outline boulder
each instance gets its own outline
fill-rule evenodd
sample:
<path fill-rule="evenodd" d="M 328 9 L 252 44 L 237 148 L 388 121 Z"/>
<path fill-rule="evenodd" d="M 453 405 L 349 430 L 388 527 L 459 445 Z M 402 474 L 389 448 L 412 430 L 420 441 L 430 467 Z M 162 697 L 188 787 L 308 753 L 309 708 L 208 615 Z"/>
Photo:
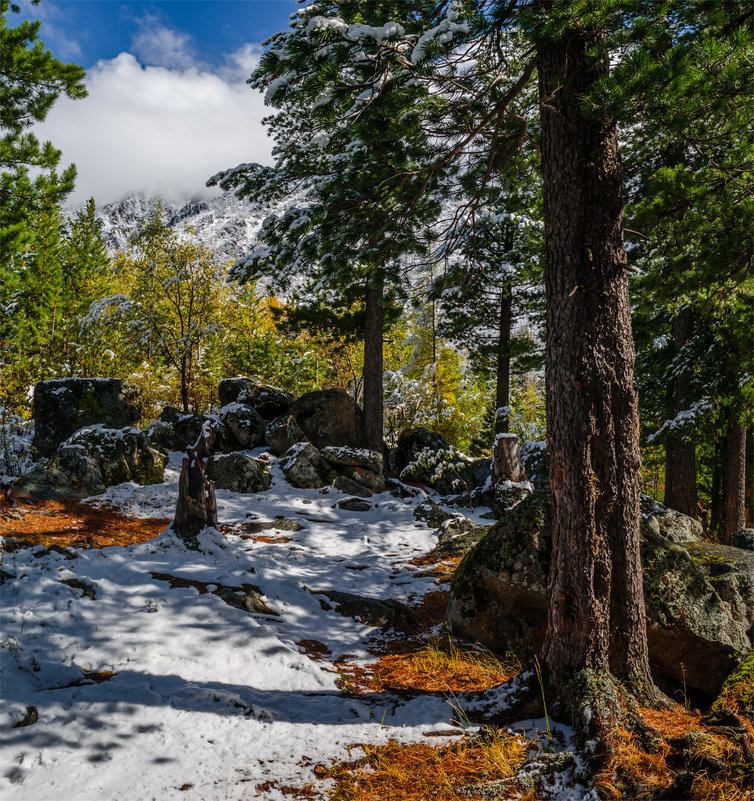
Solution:
<path fill-rule="evenodd" d="M 451 447 L 442 435 L 432 432 L 425 428 L 420 427 L 402 432 L 399 437 L 396 447 L 390 451 L 389 458 L 390 473 L 398 478 L 401 473 L 410 463 L 414 462 L 418 455 L 425 451 L 446 451 Z"/>
<path fill-rule="evenodd" d="M 491 482 L 492 470 L 492 458 L 475 459 L 469 466 L 470 471 L 473 478 L 473 483 L 475 488 L 485 489 L 489 482 Z"/>
<path fill-rule="evenodd" d="M 451 496 L 468 497 L 475 485 L 476 470 L 471 462 L 451 448 L 442 436 L 423 428 L 418 428 L 400 433 L 396 448 L 390 451 L 388 458 L 388 470 L 390 474 L 399 478 L 403 481 L 429 486 L 441 495 Z"/>
<path fill-rule="evenodd" d="M 438 543 L 431 553 L 432 557 L 439 560 L 462 556 L 471 551 L 482 539 L 488 532 L 491 526 L 476 526 L 472 521 L 465 518 L 454 518 L 445 522 L 438 531 Z"/>
<path fill-rule="evenodd" d="M 162 484 L 167 459 L 166 455 L 152 446 L 151 442 L 145 433 L 133 428 L 114 429 L 98 425 L 80 429 L 72 435 L 66 445 L 81 445 L 99 466 L 105 487 L 131 481 L 143 485 Z"/>
<path fill-rule="evenodd" d="M 105 378 L 68 378 L 59 380 L 41 381 L 35 385 L 33 403 L 35 428 L 34 447 L 40 456 L 49 456 L 79 428 L 99 423 L 111 428 L 120 428 L 138 424 L 142 413 L 140 391 L 136 385 L 119 379 Z"/>
<path fill-rule="evenodd" d="M 418 616 L 410 607 L 394 599 L 380 600 L 338 591 L 326 591 L 321 593 L 327 597 L 339 614 L 360 620 L 368 625 L 377 627 L 392 626 L 407 628 L 413 628 L 419 624 Z"/>
<path fill-rule="evenodd" d="M 650 527 L 677 544 L 685 545 L 689 543 L 702 542 L 704 538 L 703 526 L 700 522 L 653 500 L 646 496 L 641 497 L 641 512 Z"/>
<path fill-rule="evenodd" d="M 323 458 L 317 448 L 309 442 L 302 442 L 294 445 L 284 453 L 281 458 L 280 465 L 287 480 L 292 486 L 300 488 L 320 488 L 333 482 L 338 475 Z"/>
<path fill-rule="evenodd" d="M 340 474 L 333 483 L 333 487 L 343 492 L 363 498 L 369 498 L 372 494 L 369 490 L 358 483 Z"/>
<path fill-rule="evenodd" d="M 341 510 L 357 512 L 365 512 L 371 510 L 372 506 L 368 501 L 358 497 L 349 497 L 351 498 L 346 498 L 337 502 L 336 506 Z"/>
<path fill-rule="evenodd" d="M 221 380 L 218 386 L 218 395 L 221 407 L 237 402 L 240 394 L 248 388 L 253 391 L 260 384 L 252 378 L 246 377 L 233 377 Z"/>
<path fill-rule="evenodd" d="M 734 533 L 730 538 L 730 545 L 734 547 L 750 551 L 754 551 L 754 528 L 746 528 Z"/>
<path fill-rule="evenodd" d="M 206 422 L 210 422 L 217 433 L 211 450 L 216 453 L 226 453 L 231 452 L 238 447 L 236 439 L 218 416 L 184 413 L 173 407 L 166 407 L 160 414 L 156 422 L 147 426 L 145 432 L 155 446 L 168 450 L 183 451 L 196 443 Z"/>
<path fill-rule="evenodd" d="M 536 491 L 504 516 L 463 560 L 453 576 L 447 614 L 448 623 L 455 634 L 479 642 L 497 652 L 513 651 L 522 660 L 531 659 L 540 647 L 546 628 L 547 594 L 551 542 L 549 495 Z M 641 526 L 645 601 L 647 609 L 650 661 L 654 670 L 664 677 L 714 696 L 735 664 L 739 655 L 751 646 L 744 625 L 738 620 L 732 604 L 722 599 L 714 586 L 686 549 L 665 535 L 675 529 L 674 519 L 661 516 L 653 518 L 657 527 L 644 515 Z"/>
<path fill-rule="evenodd" d="M 273 520 L 250 520 L 246 521 L 240 525 L 240 529 L 245 532 L 251 534 L 259 534 L 265 531 L 276 530 L 294 532 L 304 530 L 304 526 L 298 521 L 293 519 L 280 517 Z"/>
<path fill-rule="evenodd" d="M 55 500 L 71 498 L 82 498 L 103 493 L 105 488 L 99 466 L 82 445 L 65 445 L 56 451 L 46 463 L 37 466 L 30 472 L 16 480 L 13 486 L 14 492 L 19 496 L 42 500 Z"/>
<path fill-rule="evenodd" d="M 729 726 L 731 722 L 725 720 L 731 711 L 748 719 L 750 723 L 754 726 L 754 650 L 751 650 L 741 661 L 734 671 L 729 675 L 724 684 L 719 695 L 709 710 L 709 716 Z"/>
<path fill-rule="evenodd" d="M 305 393 L 292 404 L 290 412 L 303 432 L 316 448 L 323 448 L 327 446 L 348 446 L 356 448 L 360 447 L 363 439 L 363 413 L 350 395 L 340 390 L 324 390 Z"/>
<path fill-rule="evenodd" d="M 447 512 L 430 500 L 426 500 L 414 507 L 413 514 L 416 521 L 424 523 L 431 527 L 437 528 L 443 524 L 446 520 L 457 517 L 457 515 Z"/>
<path fill-rule="evenodd" d="M 342 476 L 360 485 L 371 492 L 369 493 L 382 492 L 385 488 L 385 480 L 383 475 L 362 467 L 341 467 L 340 472 Z"/>
<path fill-rule="evenodd" d="M 238 377 L 221 380 L 218 389 L 218 395 L 222 406 L 238 402 L 251 406 L 266 421 L 288 414 L 290 407 L 294 400 L 294 396 L 290 393 L 278 388 L 258 382 L 253 379 L 244 377 Z"/>
<path fill-rule="evenodd" d="M 470 496 L 473 486 L 473 475 L 469 463 L 453 449 L 431 451 L 427 449 L 417 454 L 416 458 L 403 469 L 400 474 L 400 480 L 427 486 L 444 496 Z"/>
<path fill-rule="evenodd" d="M 205 474 L 207 478 L 214 482 L 216 488 L 241 493 L 251 493 L 264 491 L 270 487 L 271 479 L 267 466 L 260 460 L 238 453 L 234 453 L 227 455 L 216 455 L 209 458 L 205 466 Z"/>
<path fill-rule="evenodd" d="M 217 414 L 235 441 L 233 445 L 242 450 L 252 448 L 263 440 L 265 432 L 265 422 L 256 410 L 248 404 L 233 403 L 223 407 Z"/>
<path fill-rule="evenodd" d="M 383 467 L 383 457 L 381 453 L 364 448 L 328 446 L 321 450 L 322 456 L 334 467 L 339 470 L 346 467 L 362 468 L 377 473 L 382 473 Z"/>
<path fill-rule="evenodd" d="M 704 542 L 691 542 L 685 546 L 695 563 L 699 567 L 722 600 L 729 604 L 734 618 L 742 625 L 747 632 L 750 639 L 754 645 L 754 552 L 748 550 L 716 543 Z"/>
<path fill-rule="evenodd" d="M 264 440 L 274 454 L 280 455 L 297 443 L 307 441 L 306 435 L 301 430 L 292 416 L 288 415 L 278 417 L 271 421 L 266 427 L 264 434 Z"/>

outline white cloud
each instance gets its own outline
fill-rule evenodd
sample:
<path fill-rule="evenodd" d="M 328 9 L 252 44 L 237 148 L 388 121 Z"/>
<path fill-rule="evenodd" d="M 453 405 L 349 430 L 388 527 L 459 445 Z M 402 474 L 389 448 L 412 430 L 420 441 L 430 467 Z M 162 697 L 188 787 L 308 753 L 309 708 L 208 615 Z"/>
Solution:
<path fill-rule="evenodd" d="M 114 59 L 98 62 L 87 75 L 88 97 L 78 101 L 60 98 L 37 133 L 63 151 L 62 163 L 76 163 L 79 174 L 71 205 L 78 205 L 92 195 L 100 205 L 118 199 L 130 191 L 158 192 L 167 197 L 204 194 L 206 180 L 214 173 L 242 162 L 270 162 L 271 143 L 260 122 L 268 112 L 261 96 L 244 83 L 259 51 L 250 44 L 231 56 L 226 67 L 213 71 L 186 63 L 182 67 L 144 66 L 132 54 L 122 53 Z"/>
<path fill-rule="evenodd" d="M 175 31 L 161 25 L 154 15 L 146 15 L 139 20 L 140 29 L 133 40 L 132 46 L 135 56 L 144 64 L 152 66 L 160 66 L 172 69 L 185 69 L 195 65 L 195 51 L 191 39 L 187 34 Z"/>

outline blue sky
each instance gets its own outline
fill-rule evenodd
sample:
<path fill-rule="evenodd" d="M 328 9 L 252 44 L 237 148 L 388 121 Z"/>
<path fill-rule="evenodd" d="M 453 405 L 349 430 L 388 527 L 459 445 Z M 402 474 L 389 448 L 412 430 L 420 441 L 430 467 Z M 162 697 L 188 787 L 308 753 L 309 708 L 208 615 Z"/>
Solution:
<path fill-rule="evenodd" d="M 170 198 L 205 194 L 205 179 L 219 170 L 247 161 L 269 161 L 271 146 L 260 121 L 268 112 L 259 96 L 244 83 L 262 51 L 261 42 L 273 33 L 288 28 L 289 16 L 300 4 L 294 0 L 42 0 L 37 8 L 22 0 L 22 15 L 42 19 L 40 37 L 59 59 L 82 64 L 87 70 L 88 98 L 76 102 L 60 98 L 37 133 L 62 150 L 65 163 L 75 162 L 79 175 L 72 205 L 78 205 L 91 195 L 101 204 L 116 200 L 128 191 L 156 192 Z"/>
<path fill-rule="evenodd" d="M 152 24 L 174 31 L 187 38 L 196 56 L 210 64 L 220 64 L 227 53 L 237 50 L 247 42 L 260 42 L 273 33 L 287 27 L 289 15 L 299 6 L 296 0 L 152 0 L 148 3 L 141 0 L 43 0 L 36 9 L 28 2 L 24 4 L 25 16 L 42 18 L 43 22 L 42 38 L 60 59 L 75 61 L 90 69 L 98 60 L 111 58 L 122 52 L 129 52 L 135 40 Z"/>

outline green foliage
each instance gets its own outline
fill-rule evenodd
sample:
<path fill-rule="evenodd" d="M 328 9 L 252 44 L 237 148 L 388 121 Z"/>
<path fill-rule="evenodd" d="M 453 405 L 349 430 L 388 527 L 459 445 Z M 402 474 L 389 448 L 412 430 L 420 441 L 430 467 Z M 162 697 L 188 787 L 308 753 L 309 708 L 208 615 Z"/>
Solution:
<path fill-rule="evenodd" d="M 40 22 L 21 21 L 17 26 L 10 25 L 10 14 L 14 9 L 9 0 L 0 0 L 0 127 L 2 133 L 0 140 L 0 283 L 7 285 L 0 292 L 0 302 L 6 291 L 16 289 L 14 263 L 29 241 L 32 231 L 29 224 L 29 218 L 59 203 L 72 189 L 76 169 L 70 166 L 58 174 L 60 152 L 49 142 L 40 142 L 30 130 L 34 124 L 43 121 L 60 93 L 74 99 L 86 96 L 83 67 L 71 64 L 64 64 L 53 57 L 38 38 Z"/>
<path fill-rule="evenodd" d="M 94 298 L 101 296 L 109 281 L 107 271 L 108 259 L 100 234 L 100 224 L 95 215 L 94 201 L 90 200 L 71 220 L 64 217 L 59 207 L 54 205 L 46 207 L 29 219 L 31 234 L 26 251 L 14 260 L 15 291 L 7 293 L 0 322 L 0 344 L 4 352 L 0 374 L 3 380 L 4 401 L 14 407 L 25 404 L 30 386 L 39 379 L 72 375 L 93 375 L 99 372 L 97 352 L 79 329 L 80 318 Z"/>

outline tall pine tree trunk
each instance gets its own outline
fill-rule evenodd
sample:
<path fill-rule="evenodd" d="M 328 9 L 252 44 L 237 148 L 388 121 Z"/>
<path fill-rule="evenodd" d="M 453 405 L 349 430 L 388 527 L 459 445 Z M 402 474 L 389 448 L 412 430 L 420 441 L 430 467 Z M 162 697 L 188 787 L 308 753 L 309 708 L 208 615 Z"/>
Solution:
<path fill-rule="evenodd" d="M 496 401 L 495 434 L 509 433 L 509 419 L 510 395 L 510 349 L 512 321 L 512 283 L 508 279 L 501 290 L 498 342 L 496 386 Z M 505 413 L 500 413 L 500 409 L 506 409 Z"/>
<path fill-rule="evenodd" d="M 726 479 L 725 484 L 725 532 L 726 538 L 738 531 L 746 526 L 745 499 L 746 449 L 746 428 L 737 414 L 738 410 L 733 409 L 731 413 L 727 429 Z"/>
<path fill-rule="evenodd" d="M 366 288 L 365 305 L 364 350 L 364 443 L 365 447 L 382 453 L 383 449 L 383 337 L 384 311 L 383 302 L 384 280 L 380 275 L 372 275 L 368 280 Z"/>
<path fill-rule="evenodd" d="M 698 513 L 696 475 L 695 443 L 692 436 L 669 440 L 666 446 L 666 476 L 664 501 L 665 505 L 695 519 Z M 678 356 L 693 333 L 694 319 L 691 307 L 683 307 L 673 321 L 674 355 Z M 686 367 L 676 370 L 674 391 L 675 415 L 687 409 L 690 401 L 689 394 L 690 372 Z"/>
<path fill-rule="evenodd" d="M 649 670 L 639 539 L 639 452 L 637 399 L 633 385 L 634 354 L 628 293 L 627 262 L 622 235 L 623 211 L 617 129 L 613 120 L 582 114 L 583 98 L 608 71 L 607 57 L 596 61 L 585 52 L 600 39 L 595 30 L 571 29 L 539 47 L 538 60 L 544 190 L 545 251 L 545 285 L 547 304 L 547 442 L 551 460 L 552 544 L 548 621 L 542 659 L 554 705 L 561 712 L 577 709 L 579 693 L 599 697 L 595 683 L 617 677 L 645 698 L 655 697 Z M 602 741 L 616 721 L 607 697 L 576 725 Z"/>

